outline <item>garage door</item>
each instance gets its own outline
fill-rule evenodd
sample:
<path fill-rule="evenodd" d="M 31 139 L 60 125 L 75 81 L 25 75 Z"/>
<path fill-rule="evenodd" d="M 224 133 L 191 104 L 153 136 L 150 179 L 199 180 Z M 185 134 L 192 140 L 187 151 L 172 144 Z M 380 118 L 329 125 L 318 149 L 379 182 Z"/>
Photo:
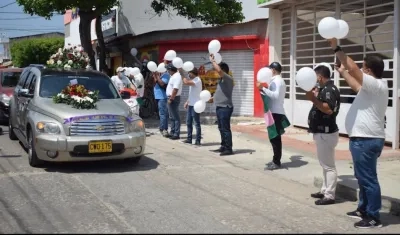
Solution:
<path fill-rule="evenodd" d="M 253 116 L 254 114 L 254 71 L 253 67 L 254 65 L 253 60 L 254 56 L 253 51 L 241 50 L 237 50 L 233 51 L 222 51 L 221 53 L 224 62 L 228 64 L 233 75 L 235 85 L 233 93 L 234 115 Z M 178 50 L 177 55 L 183 59 L 183 61 L 192 61 L 197 68 L 209 62 L 208 56 L 208 52 L 179 52 Z M 189 87 L 185 86 L 182 92 L 182 103 L 187 100 Z M 213 113 L 215 112 L 215 108 L 213 105 L 207 104 L 207 108 L 206 112 Z M 206 70 L 211 69 L 211 64 L 205 65 Z M 183 110 L 183 103 L 180 108 Z"/>

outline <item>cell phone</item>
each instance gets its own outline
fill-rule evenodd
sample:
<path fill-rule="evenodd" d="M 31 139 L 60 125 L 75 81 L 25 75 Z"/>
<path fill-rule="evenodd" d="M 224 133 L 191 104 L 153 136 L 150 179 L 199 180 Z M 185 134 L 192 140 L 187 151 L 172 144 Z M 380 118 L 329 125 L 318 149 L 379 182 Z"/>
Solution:
<path fill-rule="evenodd" d="M 341 67 L 341 60 L 340 62 L 339 58 L 336 57 L 336 61 L 335 65 L 339 68 Z"/>

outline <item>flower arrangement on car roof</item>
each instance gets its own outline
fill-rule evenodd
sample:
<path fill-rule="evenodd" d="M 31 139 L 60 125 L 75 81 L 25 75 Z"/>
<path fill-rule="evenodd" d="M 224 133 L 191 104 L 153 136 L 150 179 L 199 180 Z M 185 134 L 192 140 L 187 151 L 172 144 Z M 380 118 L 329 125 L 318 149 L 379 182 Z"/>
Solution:
<path fill-rule="evenodd" d="M 53 102 L 56 103 L 63 103 L 69 105 L 70 105 L 74 108 L 79 109 L 95 109 L 96 107 L 96 103 L 99 99 L 99 91 L 90 91 L 86 89 L 83 85 L 75 84 L 70 84 L 60 92 L 60 93 L 53 97 Z"/>
<path fill-rule="evenodd" d="M 61 48 L 58 49 L 57 53 L 53 54 L 47 62 L 47 67 L 50 68 L 71 69 L 71 68 L 76 69 L 85 69 L 90 68 L 89 62 L 90 60 L 87 53 L 83 51 L 83 49 L 80 45 L 76 46 L 71 46 L 71 44 L 67 44 L 69 45 L 63 49 Z"/>

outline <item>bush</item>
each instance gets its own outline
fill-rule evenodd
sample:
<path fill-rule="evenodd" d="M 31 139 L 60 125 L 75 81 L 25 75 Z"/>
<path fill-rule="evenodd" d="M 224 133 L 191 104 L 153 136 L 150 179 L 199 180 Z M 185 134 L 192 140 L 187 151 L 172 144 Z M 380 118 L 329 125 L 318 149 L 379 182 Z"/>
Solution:
<path fill-rule="evenodd" d="M 58 37 L 54 37 L 52 38 L 35 38 L 22 40 L 20 41 L 12 42 L 11 47 L 11 53 L 13 65 L 17 67 L 25 67 L 31 64 L 43 64 L 45 65 L 47 61 L 54 52 L 58 51 L 58 48 L 64 48 L 64 38 Z"/>

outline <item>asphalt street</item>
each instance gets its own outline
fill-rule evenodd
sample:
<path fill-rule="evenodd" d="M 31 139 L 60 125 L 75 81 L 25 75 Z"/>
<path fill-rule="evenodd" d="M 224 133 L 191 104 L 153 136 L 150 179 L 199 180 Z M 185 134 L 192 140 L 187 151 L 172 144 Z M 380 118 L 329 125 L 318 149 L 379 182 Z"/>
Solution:
<path fill-rule="evenodd" d="M 381 229 L 365 230 L 356 229 L 352 226 L 357 220 L 345 217 L 345 213 L 356 208 L 356 203 L 343 201 L 331 206 L 315 206 L 309 194 L 317 190 L 311 186 L 301 184 L 281 178 L 273 172 L 264 172 L 263 160 L 250 152 L 242 151 L 231 157 L 222 157 L 209 151 L 218 147 L 218 143 L 203 140 L 204 146 L 196 148 L 179 142 L 165 139 L 151 129 L 147 142 L 146 155 L 138 165 L 129 165 L 119 161 L 58 164 L 47 164 L 42 168 L 31 168 L 28 164 L 27 155 L 19 143 L 8 139 L 7 128 L 0 140 L 0 233 L 400 233 L 400 218 L 382 212 L 382 217 L 385 226 Z M 211 129 L 205 128 L 204 133 L 211 135 Z"/>

